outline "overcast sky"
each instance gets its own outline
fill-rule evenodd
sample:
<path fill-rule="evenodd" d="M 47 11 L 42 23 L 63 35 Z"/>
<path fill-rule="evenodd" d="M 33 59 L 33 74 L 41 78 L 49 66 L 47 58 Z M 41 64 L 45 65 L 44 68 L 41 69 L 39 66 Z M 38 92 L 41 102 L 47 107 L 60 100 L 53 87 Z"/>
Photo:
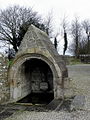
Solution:
<path fill-rule="evenodd" d="M 34 9 L 40 13 L 46 13 L 50 10 L 53 9 L 53 10 L 57 17 L 62 16 L 64 13 L 72 17 L 74 14 L 77 14 L 83 18 L 83 17 L 85 18 L 90 17 L 90 12 L 89 14 L 90 8 L 90 0 L 0 0 L 0 8 L 6 8 L 7 6 L 18 4 L 22 6 L 29 7 L 29 6 L 34 8 Z"/>
<path fill-rule="evenodd" d="M 18 5 L 28 7 L 32 7 L 34 11 L 35 10 L 36 11 L 44 17 L 45 16 L 51 11 L 53 12 L 53 15 L 54 23 L 56 27 L 57 28 L 60 24 L 60 19 L 63 18 L 64 14 L 65 15 L 69 18 L 68 19 L 72 20 L 74 17 L 75 16 L 79 16 L 80 19 L 89 19 L 90 17 L 90 0 L 0 0 L 0 8 L 3 9 L 9 6 L 16 5 Z"/>

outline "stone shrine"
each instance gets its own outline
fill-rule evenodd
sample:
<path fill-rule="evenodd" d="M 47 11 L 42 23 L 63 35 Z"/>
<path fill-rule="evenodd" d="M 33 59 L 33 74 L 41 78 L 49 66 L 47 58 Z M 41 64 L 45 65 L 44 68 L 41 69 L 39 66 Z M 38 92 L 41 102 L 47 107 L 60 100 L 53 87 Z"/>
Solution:
<path fill-rule="evenodd" d="M 53 99 L 57 99 L 65 97 L 64 96 L 64 85 L 65 81 L 68 77 L 68 74 L 66 66 L 64 61 L 60 55 L 58 53 L 54 47 L 54 46 L 45 32 L 42 31 L 35 27 L 36 26 L 31 25 L 25 35 L 22 41 L 18 51 L 12 64 L 9 69 L 8 79 L 10 86 L 10 97 L 9 102 L 16 102 L 21 99 L 32 93 L 40 93 L 45 94 L 43 93 L 51 94 L 53 95 Z"/>

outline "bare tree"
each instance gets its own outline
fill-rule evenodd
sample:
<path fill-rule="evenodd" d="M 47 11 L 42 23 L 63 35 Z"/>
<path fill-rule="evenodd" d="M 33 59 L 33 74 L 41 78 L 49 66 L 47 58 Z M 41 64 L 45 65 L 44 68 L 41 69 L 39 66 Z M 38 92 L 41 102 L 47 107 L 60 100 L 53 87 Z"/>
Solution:
<path fill-rule="evenodd" d="M 63 53 L 64 56 L 65 54 L 65 53 L 67 49 L 68 43 L 67 36 L 67 32 L 68 26 L 67 17 L 65 15 L 64 17 L 61 24 L 63 31 L 64 44 Z"/>
<path fill-rule="evenodd" d="M 88 43 L 87 45 L 88 42 L 85 36 L 84 35 L 82 39 L 79 43 L 79 54 L 87 54 L 88 53 L 87 49 Z"/>
<path fill-rule="evenodd" d="M 84 20 L 82 23 L 82 25 L 87 36 L 87 39 L 85 45 L 87 48 L 87 54 L 90 53 L 90 21 L 88 20 Z"/>
<path fill-rule="evenodd" d="M 54 40 L 54 44 L 56 51 L 57 49 L 58 43 L 57 42 L 57 38 L 55 36 Z"/>
<path fill-rule="evenodd" d="M 44 23 L 46 27 L 46 31 L 47 35 L 51 38 L 52 37 L 53 27 L 53 12 L 51 10 L 46 17 L 45 21 L 44 22 Z"/>
<path fill-rule="evenodd" d="M 79 22 L 79 18 L 77 17 L 76 16 L 71 25 L 71 35 L 73 39 L 73 43 L 71 47 L 72 47 L 73 52 L 76 58 L 80 57 L 79 56 L 79 44 L 81 36 L 81 30 L 82 32 L 81 24 Z"/>
<path fill-rule="evenodd" d="M 0 40 L 7 41 L 11 44 L 16 52 L 18 51 L 18 46 L 19 46 L 24 35 L 27 30 L 27 29 L 30 24 L 33 24 L 37 26 L 37 27 L 44 28 L 44 26 L 41 21 L 41 17 L 39 16 L 38 16 L 37 12 L 33 12 L 32 8 L 27 8 L 16 6 L 12 6 L 14 7 L 10 7 L 4 10 L 1 10 L 0 13 Z"/>

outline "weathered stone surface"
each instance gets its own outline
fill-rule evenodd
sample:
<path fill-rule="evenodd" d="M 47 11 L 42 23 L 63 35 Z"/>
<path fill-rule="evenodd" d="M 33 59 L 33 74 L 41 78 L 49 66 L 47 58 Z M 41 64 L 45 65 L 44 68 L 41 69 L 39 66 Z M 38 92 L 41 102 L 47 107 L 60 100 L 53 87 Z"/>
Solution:
<path fill-rule="evenodd" d="M 72 102 L 71 105 L 71 110 L 75 109 L 74 110 L 80 109 L 84 109 L 85 103 L 86 103 L 85 98 L 85 96 L 78 95 L 76 96 L 75 97 Z"/>
<path fill-rule="evenodd" d="M 21 43 L 18 53 L 17 53 L 14 61 L 9 71 L 9 75 L 8 79 L 10 82 L 10 100 L 12 101 L 16 101 L 24 97 L 30 93 L 33 92 L 37 91 L 41 92 L 46 90 L 48 92 L 53 92 L 54 94 L 54 98 L 57 99 L 63 97 L 63 92 L 64 80 L 67 76 L 68 77 L 67 69 L 65 65 L 64 61 L 61 56 L 59 56 L 58 52 L 57 52 L 46 33 L 45 33 L 37 28 L 35 26 L 31 25 L 25 35 Z M 44 82 L 48 85 L 41 85 L 42 82 Z M 43 90 L 41 90 L 42 88 Z M 21 93 L 18 93 L 19 92 Z"/>
<path fill-rule="evenodd" d="M 7 61 L 5 57 L 0 53 L 0 103 L 2 103 L 8 100 L 9 98 L 9 86 L 7 78 L 7 69 L 8 69 L 7 65 Z"/>
<path fill-rule="evenodd" d="M 41 84 L 40 82 L 40 90 L 44 90 L 44 91 L 48 89 L 48 84 L 46 82 L 42 82 Z"/>

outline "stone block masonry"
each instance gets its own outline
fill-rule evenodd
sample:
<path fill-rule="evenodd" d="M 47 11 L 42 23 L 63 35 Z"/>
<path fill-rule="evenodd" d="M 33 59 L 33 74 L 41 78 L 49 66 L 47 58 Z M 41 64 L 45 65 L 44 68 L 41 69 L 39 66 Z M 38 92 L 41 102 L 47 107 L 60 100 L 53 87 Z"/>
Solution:
<path fill-rule="evenodd" d="M 9 86 L 7 78 L 7 74 L 8 68 L 7 62 L 8 62 L 6 58 L 0 53 L 0 103 L 2 103 L 8 100 L 9 98 Z"/>

